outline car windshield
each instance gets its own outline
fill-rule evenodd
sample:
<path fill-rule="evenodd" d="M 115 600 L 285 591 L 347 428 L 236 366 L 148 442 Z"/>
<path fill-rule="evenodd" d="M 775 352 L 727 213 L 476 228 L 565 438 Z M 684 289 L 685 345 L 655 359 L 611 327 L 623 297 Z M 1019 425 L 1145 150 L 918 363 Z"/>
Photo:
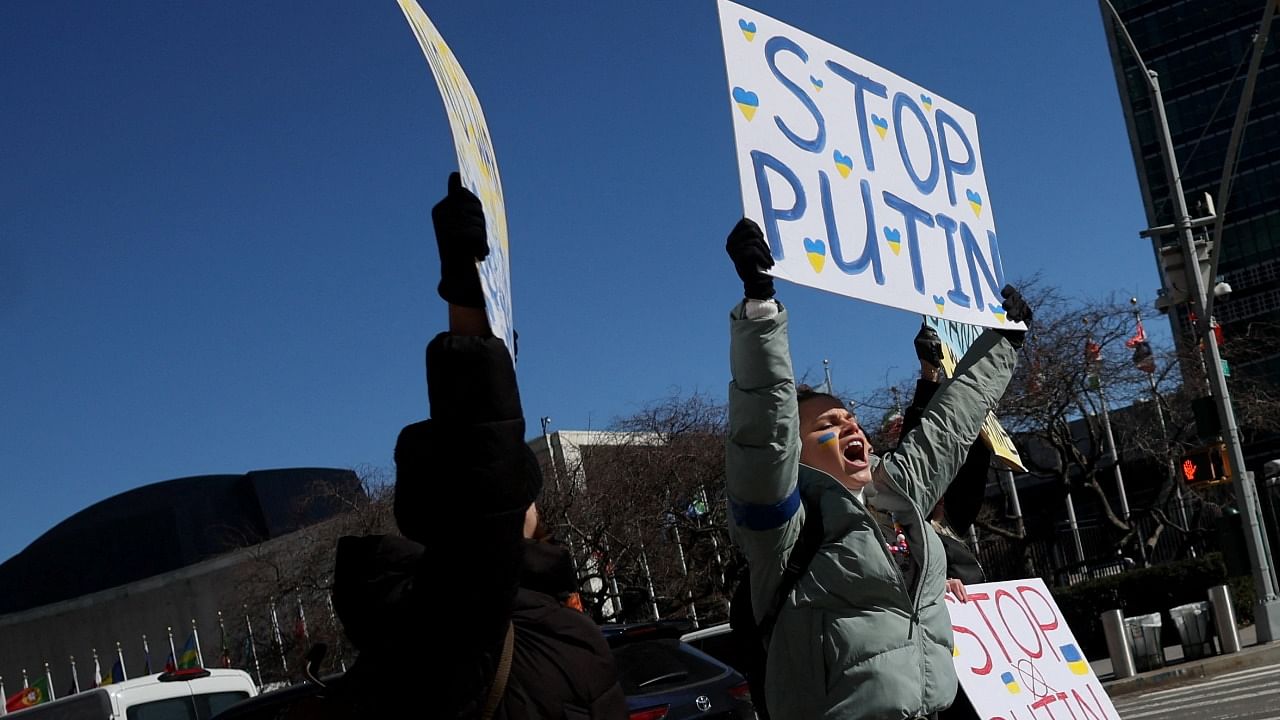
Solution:
<path fill-rule="evenodd" d="M 644 641 L 627 644 L 613 649 L 618 668 L 622 689 L 626 695 L 635 695 L 655 693 L 716 678 L 725 672 L 724 668 L 691 653 L 683 651 L 678 639 Z"/>

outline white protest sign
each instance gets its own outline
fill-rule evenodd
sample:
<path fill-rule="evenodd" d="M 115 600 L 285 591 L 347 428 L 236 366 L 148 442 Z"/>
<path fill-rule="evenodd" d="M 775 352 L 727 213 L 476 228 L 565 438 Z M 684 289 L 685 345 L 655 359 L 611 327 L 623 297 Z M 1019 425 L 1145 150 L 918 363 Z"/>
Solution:
<path fill-rule="evenodd" d="M 796 283 L 905 310 L 988 327 L 1006 323 L 999 293 L 1004 280 L 974 116 L 957 104 L 848 52 L 739 4 L 718 0 L 745 215 L 761 224 L 776 262 L 771 274 Z"/>
<path fill-rule="evenodd" d="M 486 310 L 492 332 L 504 341 L 514 356 L 514 348 L 508 240 L 504 197 L 490 135 L 479 101 L 468 79 L 448 45 L 415 0 L 397 0 L 414 33 L 425 56 L 443 99 L 453 138 L 463 184 L 478 196 L 484 207 L 490 255 L 478 268 L 486 300 Z"/>
<path fill-rule="evenodd" d="M 933 317 L 925 316 L 925 323 L 937 332 L 943 345 L 943 370 L 947 377 L 953 377 L 958 363 L 982 331 L 981 327 Z M 996 456 L 1008 469 L 1026 473 L 1013 439 L 1003 427 L 993 413 L 989 412 L 985 418 L 980 432 L 980 436 Z"/>
<path fill-rule="evenodd" d="M 967 586 L 969 602 L 961 603 L 948 593 L 945 600 L 952 619 L 955 644 L 953 658 L 959 682 L 982 720 L 1048 720 L 1070 718 L 1077 720 L 1119 720 L 1119 716 L 1093 671 L 1043 581 L 1037 578 Z"/>

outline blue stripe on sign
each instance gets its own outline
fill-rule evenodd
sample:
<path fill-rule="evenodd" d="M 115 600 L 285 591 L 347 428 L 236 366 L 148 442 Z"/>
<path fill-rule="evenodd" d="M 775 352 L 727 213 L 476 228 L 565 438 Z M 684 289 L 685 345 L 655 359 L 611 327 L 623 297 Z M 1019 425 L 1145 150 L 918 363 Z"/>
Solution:
<path fill-rule="evenodd" d="M 797 486 L 786 498 L 775 504 L 759 504 L 740 502 L 730 498 L 729 506 L 736 525 L 755 531 L 771 530 L 782 526 L 796 513 L 801 505 L 801 499 Z"/>

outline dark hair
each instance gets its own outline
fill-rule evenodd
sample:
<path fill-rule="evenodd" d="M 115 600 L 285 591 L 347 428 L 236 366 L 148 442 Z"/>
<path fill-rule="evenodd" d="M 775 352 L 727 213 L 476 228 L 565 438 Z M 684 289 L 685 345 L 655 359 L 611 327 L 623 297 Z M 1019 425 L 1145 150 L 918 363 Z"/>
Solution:
<path fill-rule="evenodd" d="M 797 403 L 798 405 L 810 400 L 821 398 L 826 398 L 831 400 L 843 407 L 844 405 L 843 401 L 828 392 L 819 391 L 806 384 L 801 384 L 796 387 Z"/>

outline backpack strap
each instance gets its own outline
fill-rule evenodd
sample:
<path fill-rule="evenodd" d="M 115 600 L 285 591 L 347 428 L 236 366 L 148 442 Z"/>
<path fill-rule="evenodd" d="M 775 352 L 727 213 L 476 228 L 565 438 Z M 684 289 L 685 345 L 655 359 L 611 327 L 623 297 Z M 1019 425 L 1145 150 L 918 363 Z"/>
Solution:
<path fill-rule="evenodd" d="M 805 572 L 821 546 L 824 535 L 823 525 L 821 515 L 816 508 L 805 505 L 806 514 L 799 535 L 792 549 L 776 590 L 758 627 L 760 637 L 766 644 L 786 600 L 799 579 Z"/>
<path fill-rule="evenodd" d="M 504 641 L 502 654 L 485 704 L 479 716 L 481 720 L 491 720 L 505 692 L 511 667 L 514 647 L 514 626 L 509 622 Z"/>

